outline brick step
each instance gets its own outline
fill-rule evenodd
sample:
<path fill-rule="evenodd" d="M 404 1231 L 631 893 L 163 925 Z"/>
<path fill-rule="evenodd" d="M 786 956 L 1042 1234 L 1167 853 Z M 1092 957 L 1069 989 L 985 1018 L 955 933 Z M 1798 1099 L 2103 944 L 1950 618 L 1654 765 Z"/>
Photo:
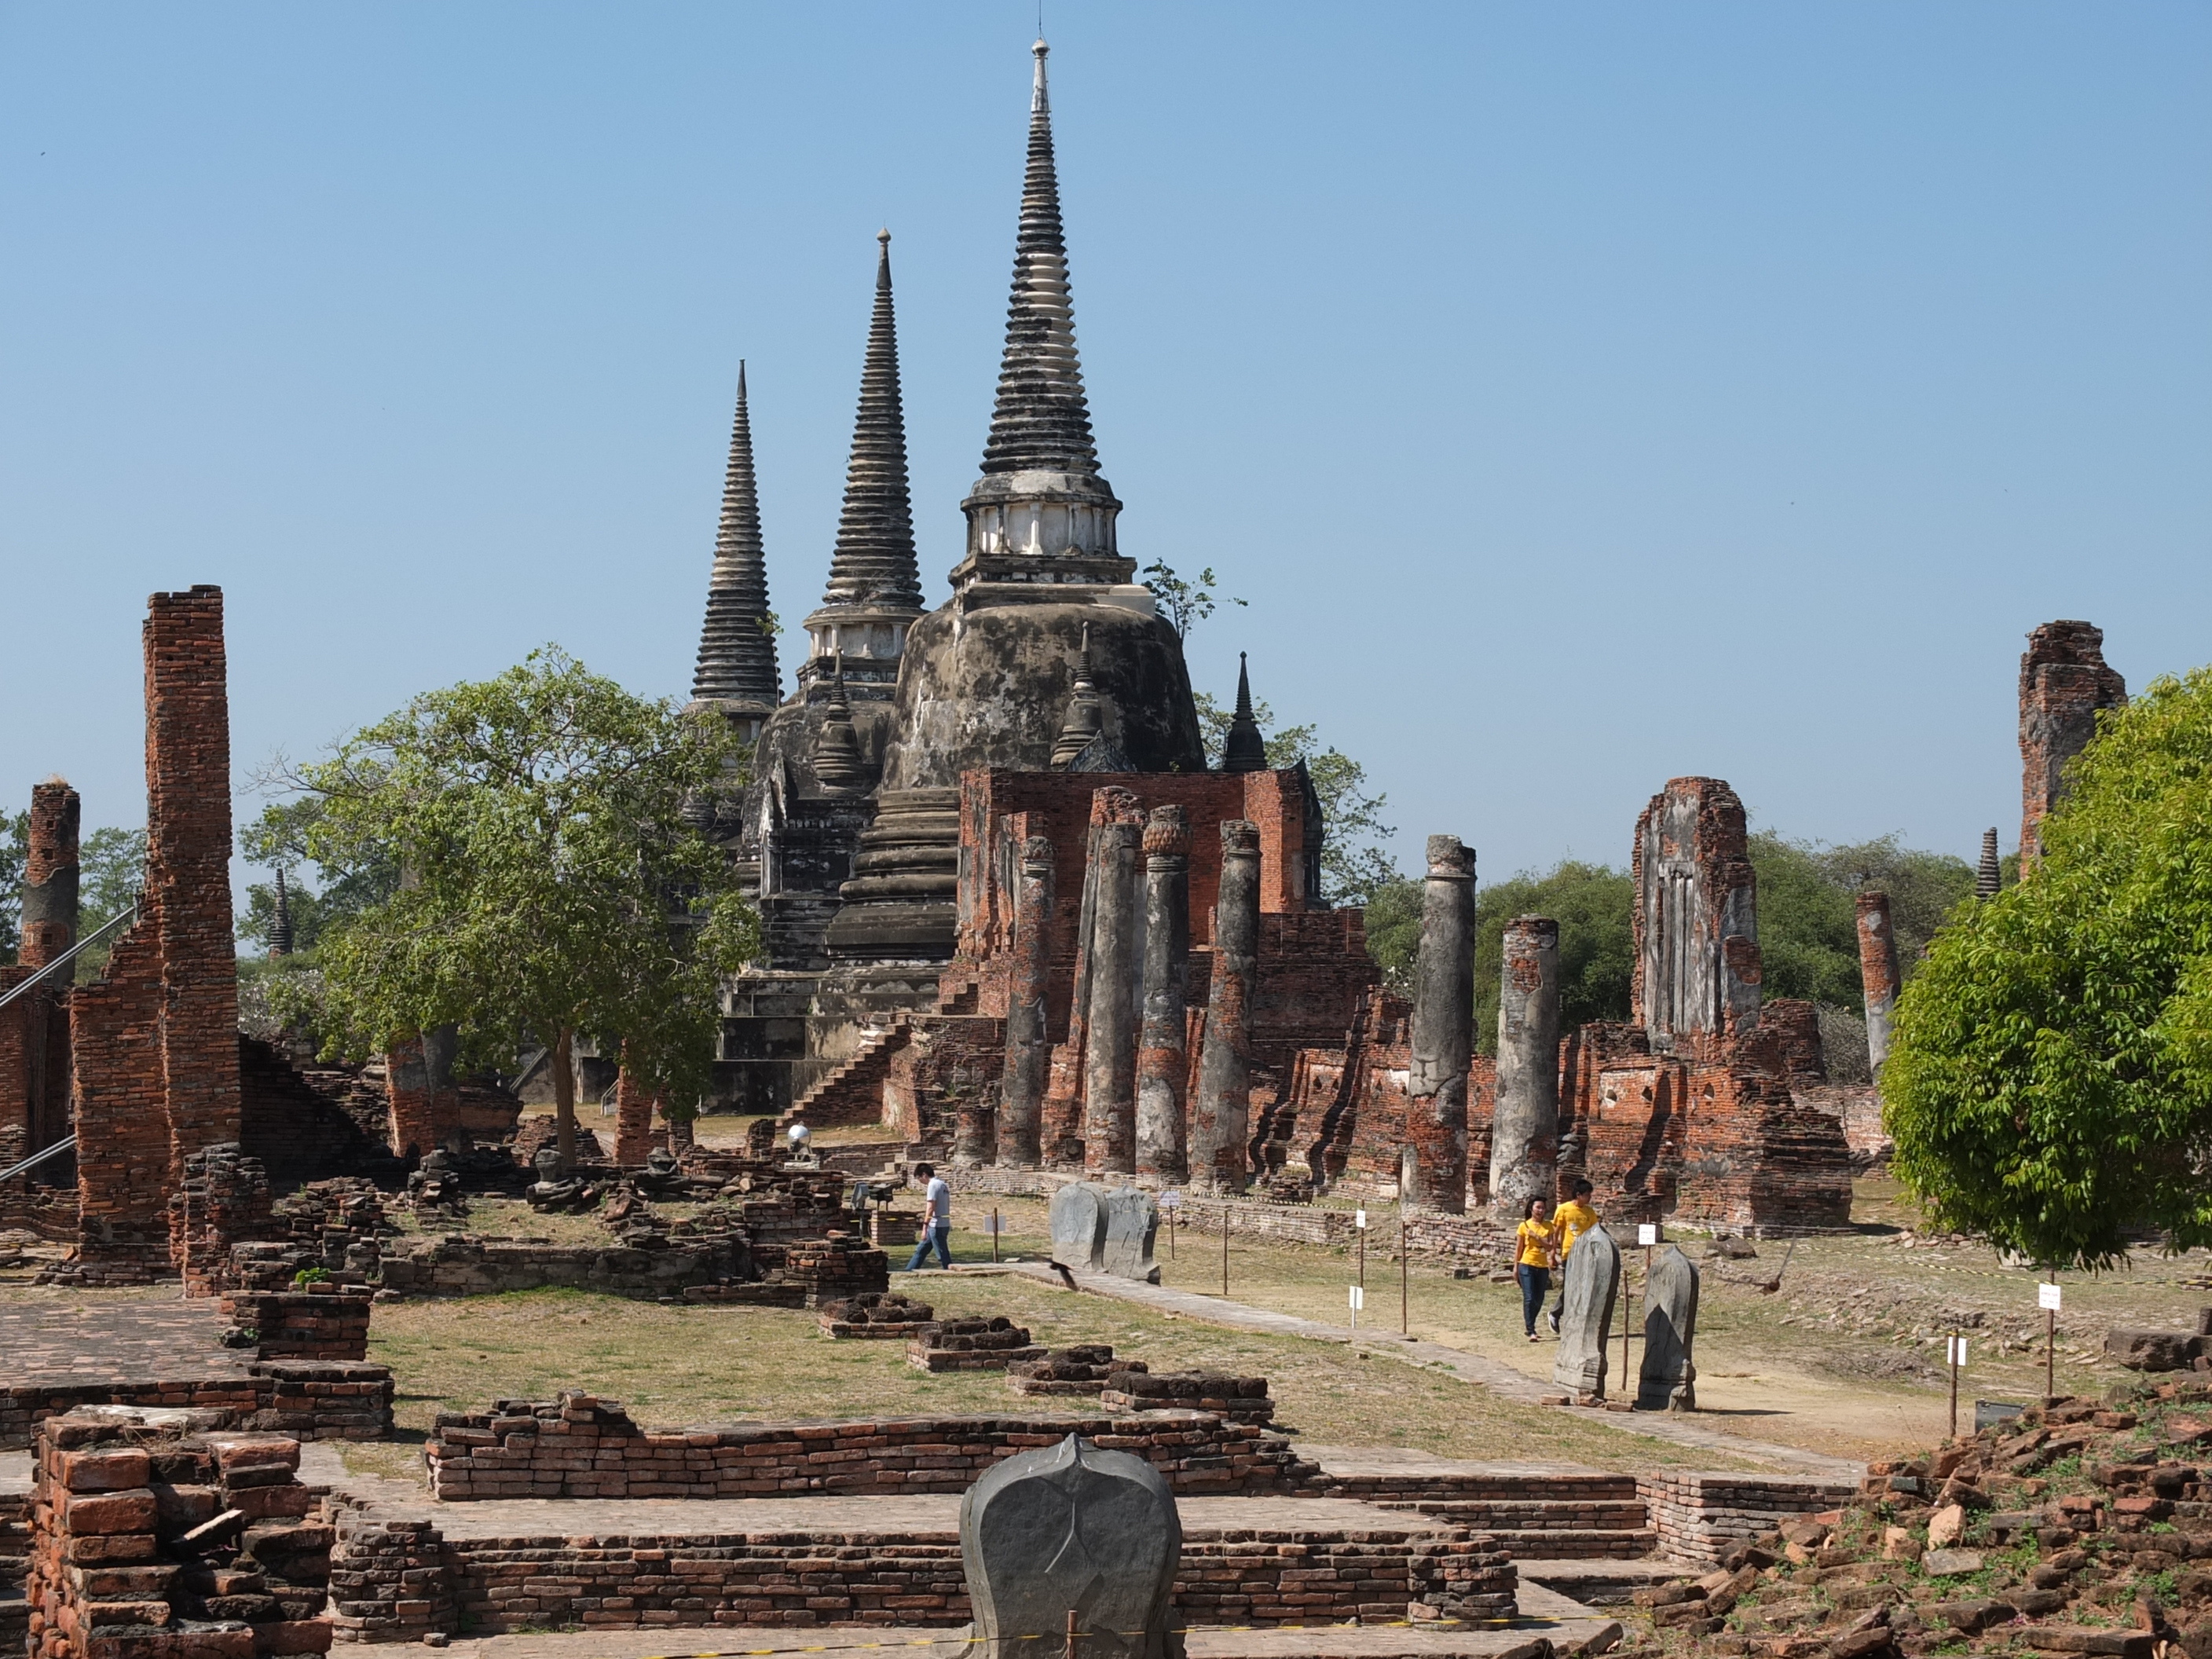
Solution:
<path fill-rule="evenodd" d="M 1575 1529 L 1631 1530 L 1644 1528 L 1648 1523 L 1647 1508 L 1640 1500 L 1561 1500 L 1544 1499 L 1432 1500 L 1389 1505 L 1487 1530 Z"/>
<path fill-rule="evenodd" d="M 1658 1546 L 1657 1532 L 1650 1528 L 1623 1528 L 1497 1530 L 1488 1533 L 1505 1553 L 1516 1559 L 1528 1558 L 1635 1560 L 1650 1555 Z"/>

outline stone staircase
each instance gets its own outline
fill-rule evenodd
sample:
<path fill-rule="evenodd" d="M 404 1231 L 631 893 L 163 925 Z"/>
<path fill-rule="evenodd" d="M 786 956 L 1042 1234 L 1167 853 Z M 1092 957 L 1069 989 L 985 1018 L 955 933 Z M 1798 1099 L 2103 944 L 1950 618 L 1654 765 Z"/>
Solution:
<path fill-rule="evenodd" d="M 853 1054 L 813 1084 L 779 1119 L 778 1130 L 803 1121 L 810 1129 L 863 1126 L 879 1122 L 882 1118 L 882 1089 L 889 1076 L 890 1060 L 913 1040 L 911 1017 L 902 1011 L 895 1014 L 889 1027 L 867 1032 Z"/>
<path fill-rule="evenodd" d="M 1343 1481 L 1338 1495 L 1358 1498 L 1383 1508 L 1409 1510 L 1491 1534 L 1516 1559 L 1635 1560 L 1650 1554 L 1659 1541 L 1633 1475 L 1595 1471 L 1557 1471 L 1534 1476 L 1524 1474 L 1367 1476 Z"/>

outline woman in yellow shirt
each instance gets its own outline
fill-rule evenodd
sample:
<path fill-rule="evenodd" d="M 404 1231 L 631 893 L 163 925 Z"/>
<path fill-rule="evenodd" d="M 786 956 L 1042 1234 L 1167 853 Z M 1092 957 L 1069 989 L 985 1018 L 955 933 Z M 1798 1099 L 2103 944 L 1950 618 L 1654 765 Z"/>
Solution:
<path fill-rule="evenodd" d="M 1557 1225 L 1549 1217 L 1549 1207 L 1544 1198 L 1530 1198 L 1516 1231 L 1516 1278 L 1522 1295 L 1524 1325 L 1529 1342 L 1538 1341 L 1535 1322 L 1550 1285 L 1550 1271 L 1557 1255 Z"/>

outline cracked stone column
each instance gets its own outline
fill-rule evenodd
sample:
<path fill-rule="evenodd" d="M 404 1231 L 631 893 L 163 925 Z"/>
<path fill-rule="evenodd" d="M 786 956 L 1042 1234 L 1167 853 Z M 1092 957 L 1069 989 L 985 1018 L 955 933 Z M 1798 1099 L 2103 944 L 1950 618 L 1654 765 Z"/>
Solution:
<path fill-rule="evenodd" d="M 1888 895 L 1879 891 L 1862 891 L 1856 897 L 1857 935 L 1870 1066 L 1877 1076 L 1889 1053 L 1893 1013 L 1901 981 Z"/>
<path fill-rule="evenodd" d="M 1042 1164 L 1042 1106 L 1051 1060 L 1046 1030 L 1046 1000 L 1049 974 L 1049 935 L 1054 901 L 1054 848 L 1048 837 L 1030 836 L 1023 842 L 1015 902 L 1012 979 L 1007 1018 L 1006 1063 L 999 1120 L 998 1160 L 1001 1164 L 1035 1166 Z"/>
<path fill-rule="evenodd" d="M 1193 1104 L 1189 1161 L 1194 1180 L 1213 1190 L 1242 1193 L 1249 1183 L 1249 1014 L 1255 986 L 1260 881 L 1258 825 L 1241 819 L 1222 822 L 1223 860 L 1214 917 L 1212 970 L 1201 1054 L 1198 1098 Z"/>
<path fill-rule="evenodd" d="M 1191 834 L 1187 812 L 1180 805 L 1152 808 L 1142 842 L 1146 858 L 1146 924 L 1141 1029 L 1137 1061 L 1137 1173 L 1168 1182 L 1187 1178 L 1185 1095 L 1188 1074 L 1186 974 L 1188 949 L 1188 876 Z"/>
<path fill-rule="evenodd" d="M 1401 1155 L 1401 1198 L 1407 1205 L 1435 1212 L 1464 1213 L 1467 1186 L 1468 1092 L 1473 1042 L 1473 961 L 1475 854 L 1455 836 L 1431 836 L 1427 842 L 1427 871 L 1413 989 L 1407 1144 Z"/>
<path fill-rule="evenodd" d="M 1493 1218 L 1517 1223 L 1528 1198 L 1555 1198 L 1559 1109 L 1559 923 L 1549 917 L 1522 916 L 1509 924 L 1504 931 L 1498 1053 L 1490 1184 Z"/>
<path fill-rule="evenodd" d="M 1089 957 L 1089 1006 L 1084 1050 L 1084 1169 L 1091 1175 L 1135 1172 L 1135 1002 L 1141 920 L 1139 874 L 1144 813 L 1134 793 L 1111 787 L 1096 792 L 1094 819 L 1101 819 L 1092 871 L 1095 894 Z"/>

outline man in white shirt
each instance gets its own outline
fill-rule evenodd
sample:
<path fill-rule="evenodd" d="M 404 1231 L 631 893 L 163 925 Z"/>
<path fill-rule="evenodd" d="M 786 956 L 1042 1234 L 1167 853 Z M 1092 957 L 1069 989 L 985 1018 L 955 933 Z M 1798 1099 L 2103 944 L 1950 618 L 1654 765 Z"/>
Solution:
<path fill-rule="evenodd" d="M 928 1253 L 933 1249 L 943 1268 L 949 1270 L 952 1265 L 949 1247 L 951 1225 L 949 1184 L 937 1175 L 933 1166 L 927 1163 L 915 1165 L 914 1177 L 926 1183 L 926 1207 L 920 1237 L 906 1271 L 919 1271 L 924 1267 Z"/>

